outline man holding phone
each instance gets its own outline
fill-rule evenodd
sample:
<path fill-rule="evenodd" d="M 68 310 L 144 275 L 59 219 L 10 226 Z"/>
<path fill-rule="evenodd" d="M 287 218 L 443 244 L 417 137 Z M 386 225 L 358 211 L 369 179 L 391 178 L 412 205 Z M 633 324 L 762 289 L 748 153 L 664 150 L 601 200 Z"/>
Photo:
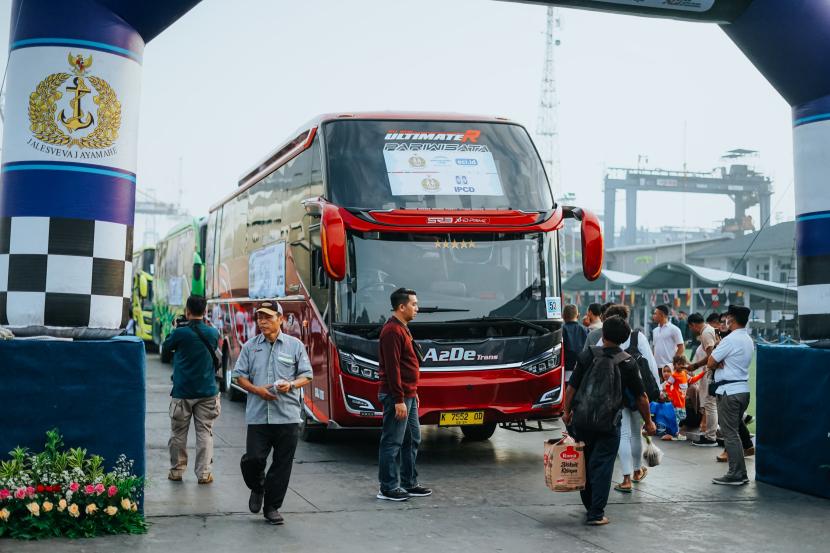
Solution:
<path fill-rule="evenodd" d="M 240 464 L 244 481 L 251 491 L 249 502 L 249 510 L 256 514 L 262 507 L 266 521 L 274 525 L 284 524 L 284 519 L 279 512 L 287 490 L 298 440 L 302 403 L 300 388 L 312 381 L 312 368 L 303 342 L 280 331 L 284 312 L 277 302 L 263 302 L 256 311 L 257 324 L 261 333 L 245 343 L 233 371 L 239 385 L 247 392 L 246 419 L 247 426 L 246 449 Z M 265 474 L 265 468 L 268 456 L 273 448 L 272 464 Z"/>

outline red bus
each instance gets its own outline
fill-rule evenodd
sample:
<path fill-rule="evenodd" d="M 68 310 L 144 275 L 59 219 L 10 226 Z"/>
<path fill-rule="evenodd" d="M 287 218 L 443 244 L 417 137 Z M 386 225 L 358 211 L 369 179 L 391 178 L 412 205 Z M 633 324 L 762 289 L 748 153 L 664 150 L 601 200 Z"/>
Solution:
<path fill-rule="evenodd" d="M 381 426 L 381 408 L 378 398 L 378 334 L 390 313 L 389 294 L 400 286 L 415 289 L 421 310 L 409 327 L 424 354 L 419 389 L 421 423 L 458 426 L 469 439 L 488 439 L 499 424 L 527 429 L 525 422 L 560 416 L 564 389 L 557 231 L 568 216 L 582 221 L 583 273 L 592 280 L 599 276 L 603 252 L 598 218 L 578 208 L 556 205 L 540 158 L 525 127 L 504 119 L 451 114 L 363 113 L 318 116 L 241 178 L 238 189 L 210 209 L 206 244 L 207 278 L 210 318 L 222 335 L 226 368 L 222 388 L 234 400 L 244 394 L 231 379 L 232 368 L 243 343 L 257 333 L 253 307 L 264 298 L 280 301 L 285 313 L 283 330 L 305 342 L 315 375 L 304 396 L 303 438 L 319 439 L 327 429 Z"/>

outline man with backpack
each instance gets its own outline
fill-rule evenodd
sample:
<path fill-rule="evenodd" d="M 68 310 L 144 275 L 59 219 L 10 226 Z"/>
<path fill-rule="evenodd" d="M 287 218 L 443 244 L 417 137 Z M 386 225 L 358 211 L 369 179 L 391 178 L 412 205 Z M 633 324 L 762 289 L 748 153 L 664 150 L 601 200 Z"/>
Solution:
<path fill-rule="evenodd" d="M 169 410 L 171 422 L 171 436 L 168 443 L 171 467 L 168 474 L 168 480 L 181 481 L 187 466 L 187 437 L 192 417 L 196 433 L 196 450 L 195 471 L 199 484 L 210 484 L 213 480 L 212 468 L 213 460 L 213 438 L 212 427 L 220 413 L 219 391 L 216 383 L 212 350 L 216 349 L 219 336 L 218 331 L 204 323 L 206 300 L 203 296 L 190 296 L 186 303 L 185 314 L 186 322 L 177 323 L 177 328 L 170 333 L 162 345 L 162 360 L 166 362 L 173 361 L 173 385 Z"/>
<path fill-rule="evenodd" d="M 603 347 L 592 346 L 578 356 L 576 368 L 569 382 L 564 401 L 563 420 L 574 438 L 585 443 L 585 455 L 587 472 L 585 489 L 580 492 L 582 501 L 587 511 L 587 524 L 594 526 L 609 524 L 604 512 L 608 500 L 614 463 L 620 443 L 621 411 L 624 405 L 635 406 L 645 422 L 645 432 L 651 436 L 657 432 L 650 415 L 648 398 L 645 391 L 637 362 L 619 347 L 630 338 L 631 330 L 626 321 L 618 316 L 606 317 L 602 327 Z"/>
<path fill-rule="evenodd" d="M 632 493 L 632 482 L 639 482 L 646 477 L 648 469 L 642 466 L 642 443 L 641 430 L 643 422 L 634 404 L 623 406 L 622 413 L 620 443 L 618 455 L 623 476 L 623 481 L 615 486 L 615 490 L 624 493 Z M 641 331 L 633 330 L 627 340 L 620 344 L 620 348 L 631 356 L 637 364 L 646 394 L 650 402 L 658 400 L 660 395 L 659 376 L 656 363 L 646 337 Z M 606 308 L 605 315 L 607 319 L 614 316 L 619 317 L 627 322 L 629 315 L 629 310 L 627 306 L 616 304 Z M 603 346 L 601 337 L 598 342 L 590 345 Z"/>

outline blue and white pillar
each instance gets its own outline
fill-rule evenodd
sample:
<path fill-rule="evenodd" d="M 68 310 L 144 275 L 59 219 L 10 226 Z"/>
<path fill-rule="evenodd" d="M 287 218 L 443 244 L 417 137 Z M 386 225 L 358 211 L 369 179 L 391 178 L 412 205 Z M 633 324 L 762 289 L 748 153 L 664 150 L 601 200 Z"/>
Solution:
<path fill-rule="evenodd" d="M 11 23 L 10 56 L 6 81 L 5 116 L 0 187 L 0 324 L 18 329 L 15 334 L 66 334 L 68 329 L 118 329 L 126 322 L 129 307 L 136 178 L 136 148 L 143 40 L 129 24 L 92 0 L 13 0 Z"/>
<path fill-rule="evenodd" d="M 798 310 L 800 336 L 805 340 L 830 338 L 830 95 L 793 108 L 794 130 L 794 156 L 796 191 L 795 197 L 798 282 Z"/>

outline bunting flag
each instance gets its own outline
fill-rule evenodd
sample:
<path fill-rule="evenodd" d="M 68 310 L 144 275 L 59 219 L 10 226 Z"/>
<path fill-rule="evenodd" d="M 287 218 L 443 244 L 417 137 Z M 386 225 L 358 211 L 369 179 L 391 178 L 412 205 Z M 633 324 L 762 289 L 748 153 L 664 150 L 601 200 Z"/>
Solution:
<path fill-rule="evenodd" d="M 667 291 L 663 291 L 662 298 L 663 296 L 663 304 L 669 305 L 668 304 L 670 303 L 670 299 L 669 295 Z"/>
<path fill-rule="evenodd" d="M 635 305 L 635 294 L 634 290 L 631 290 L 630 293 L 630 305 L 633 306 Z"/>
<path fill-rule="evenodd" d="M 713 308 L 715 308 L 719 307 L 720 303 L 719 297 L 718 290 L 717 288 L 712 288 L 711 291 L 712 304 Z"/>
<path fill-rule="evenodd" d="M 605 301 L 607 296 L 606 291 L 602 291 L 601 294 L 601 298 L 604 303 Z"/>
<path fill-rule="evenodd" d="M 708 302 L 707 301 L 703 293 L 703 292 L 702 288 L 697 290 L 699 300 L 700 298 L 701 305 L 704 309 Z"/>
<path fill-rule="evenodd" d="M 681 299 L 678 293 L 678 290 L 675 290 L 673 301 L 673 304 L 674 308 L 679 309 L 681 305 Z"/>
<path fill-rule="evenodd" d="M 656 305 L 657 297 L 656 292 L 652 292 L 650 299 L 650 303 L 651 307 L 655 307 Z"/>
<path fill-rule="evenodd" d="M 626 296 L 625 289 L 623 288 L 620 295 L 620 303 L 623 305 L 627 304 L 626 303 Z"/>
<path fill-rule="evenodd" d="M 691 307 L 692 301 L 692 292 L 691 288 L 688 288 L 686 294 L 686 305 L 687 307 Z"/>

